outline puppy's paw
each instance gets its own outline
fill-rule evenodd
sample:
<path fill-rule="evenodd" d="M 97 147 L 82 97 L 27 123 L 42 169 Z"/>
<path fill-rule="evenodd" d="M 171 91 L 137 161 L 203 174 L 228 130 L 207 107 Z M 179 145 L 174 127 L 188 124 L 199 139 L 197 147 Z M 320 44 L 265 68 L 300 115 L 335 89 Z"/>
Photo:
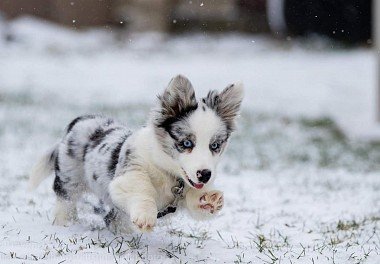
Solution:
<path fill-rule="evenodd" d="M 78 220 L 76 216 L 77 215 L 68 215 L 56 214 L 53 221 L 53 225 L 58 226 L 68 226 L 72 223 L 77 221 Z"/>
<path fill-rule="evenodd" d="M 132 222 L 139 231 L 144 232 L 148 232 L 152 231 L 154 226 L 155 226 L 157 218 L 157 210 L 149 210 L 143 211 L 145 210 L 139 210 L 139 212 L 134 213 L 136 214 L 131 215 L 131 218 Z"/>
<path fill-rule="evenodd" d="M 61 203 L 57 203 L 54 216 L 53 225 L 58 226 L 69 226 L 71 222 L 72 223 L 75 222 L 78 220 L 77 213 L 76 209 L 70 206 L 65 205 Z"/>
<path fill-rule="evenodd" d="M 65 226 L 65 227 L 69 226 L 70 220 L 66 218 L 62 217 L 57 217 L 57 215 L 54 219 L 52 224 L 56 226 Z"/>
<path fill-rule="evenodd" d="M 219 191 L 211 191 L 204 193 L 200 198 L 198 207 L 203 211 L 208 213 L 212 215 L 216 214 L 223 208 L 224 202 L 223 193 Z"/>

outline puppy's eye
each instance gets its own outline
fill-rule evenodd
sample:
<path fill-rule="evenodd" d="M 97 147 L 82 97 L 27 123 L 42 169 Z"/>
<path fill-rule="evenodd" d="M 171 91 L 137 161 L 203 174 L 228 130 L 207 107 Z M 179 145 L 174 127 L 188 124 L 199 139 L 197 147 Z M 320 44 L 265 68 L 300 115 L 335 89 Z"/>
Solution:
<path fill-rule="evenodd" d="M 215 142 L 210 145 L 211 150 L 215 151 L 216 150 L 219 148 L 219 143 Z"/>
<path fill-rule="evenodd" d="M 190 140 L 186 140 L 184 141 L 183 141 L 182 145 L 186 148 L 193 148 L 193 142 Z"/>

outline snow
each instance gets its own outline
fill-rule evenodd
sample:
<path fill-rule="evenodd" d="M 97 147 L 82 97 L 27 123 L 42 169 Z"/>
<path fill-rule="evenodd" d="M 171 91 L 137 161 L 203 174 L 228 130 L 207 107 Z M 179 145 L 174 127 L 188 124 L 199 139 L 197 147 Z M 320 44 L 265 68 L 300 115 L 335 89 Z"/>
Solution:
<path fill-rule="evenodd" d="M 278 42 L 262 36 L 238 35 L 210 36 L 197 34 L 174 37 L 154 34 L 134 35 L 106 30 L 74 31 L 29 18 L 21 18 L 0 26 L 0 34 L 12 34 L 11 41 L 0 40 L 0 242 L 0 263 L 46 263 L 121 263 L 125 262 L 160 263 L 196 262 L 213 263 L 361 263 L 376 263 L 380 262 L 379 219 L 380 199 L 379 195 L 380 145 L 356 137 L 375 133 L 374 111 L 375 60 L 371 51 L 365 48 L 345 49 L 332 42 L 316 38 L 300 41 Z M 221 89 L 229 83 L 242 80 L 247 90 L 239 127 L 222 162 L 216 184 L 225 194 L 226 205 L 219 217 L 210 221 L 196 222 L 183 212 L 161 220 L 153 233 L 116 236 L 105 229 L 101 219 L 91 213 L 93 197 L 85 197 L 80 205 L 80 222 L 68 227 L 51 226 L 54 195 L 51 189 L 52 177 L 45 181 L 35 193 L 26 193 L 27 175 L 37 158 L 59 138 L 65 125 L 76 116 L 87 113 L 100 112 L 126 121 L 135 130 L 144 123 L 156 96 L 176 73 L 183 73 L 190 78 L 199 95 L 205 95 L 209 89 Z M 343 135 L 335 121 L 349 137 Z"/>

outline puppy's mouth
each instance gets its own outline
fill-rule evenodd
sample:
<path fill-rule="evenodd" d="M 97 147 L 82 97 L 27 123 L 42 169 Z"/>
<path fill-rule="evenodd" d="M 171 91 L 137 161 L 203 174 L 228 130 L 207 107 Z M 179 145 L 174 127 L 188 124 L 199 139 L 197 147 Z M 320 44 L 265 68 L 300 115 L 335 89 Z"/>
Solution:
<path fill-rule="evenodd" d="M 187 180 L 190 184 L 192 186 L 197 189 L 202 189 L 204 185 L 203 183 L 194 183 L 189 177 L 184 169 L 182 168 L 183 171 L 185 175 Z"/>
<path fill-rule="evenodd" d="M 194 183 L 188 176 L 187 179 L 191 185 L 197 189 L 199 189 L 203 188 L 204 184 L 202 183 Z"/>

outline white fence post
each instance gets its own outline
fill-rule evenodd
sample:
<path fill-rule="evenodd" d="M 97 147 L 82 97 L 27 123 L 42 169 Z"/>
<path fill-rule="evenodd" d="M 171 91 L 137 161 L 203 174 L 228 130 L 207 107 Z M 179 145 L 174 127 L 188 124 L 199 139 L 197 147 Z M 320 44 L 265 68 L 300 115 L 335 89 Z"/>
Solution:
<path fill-rule="evenodd" d="M 379 121 L 380 123 L 380 0 L 374 0 L 372 1 L 373 5 L 372 17 L 373 25 L 373 35 L 374 45 L 376 57 L 376 88 L 376 115 L 377 121 Z"/>

